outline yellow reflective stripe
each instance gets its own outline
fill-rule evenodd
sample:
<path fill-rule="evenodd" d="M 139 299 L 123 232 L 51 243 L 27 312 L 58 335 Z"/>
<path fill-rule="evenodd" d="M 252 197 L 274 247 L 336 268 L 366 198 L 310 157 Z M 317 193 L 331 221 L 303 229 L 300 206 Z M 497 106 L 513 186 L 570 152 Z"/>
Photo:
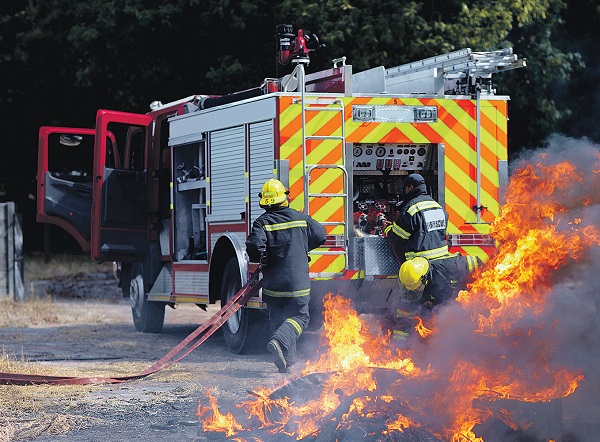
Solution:
<path fill-rule="evenodd" d="M 411 234 L 405 230 L 403 229 L 395 223 L 392 224 L 392 229 L 393 233 L 394 233 L 401 238 L 406 240 L 410 238 Z"/>
<path fill-rule="evenodd" d="M 471 256 L 467 256 L 466 258 L 467 258 L 468 271 L 471 272 L 475 269 L 474 264 Z"/>
<path fill-rule="evenodd" d="M 416 213 L 423 210 L 434 208 L 441 208 L 441 207 L 437 202 L 433 201 L 421 201 L 423 202 L 418 202 L 407 209 L 407 213 L 412 216 Z"/>
<path fill-rule="evenodd" d="M 264 230 L 269 231 L 275 231 L 288 229 L 293 228 L 303 227 L 307 227 L 307 222 L 304 220 L 297 220 L 295 221 L 290 221 L 288 222 L 269 225 L 265 225 L 263 226 Z"/>
<path fill-rule="evenodd" d="M 416 312 L 412 312 L 412 313 L 402 309 L 398 308 L 396 310 L 396 315 L 394 315 L 398 318 L 402 317 L 409 318 L 413 318 Z"/>
<path fill-rule="evenodd" d="M 389 235 L 390 230 L 394 229 L 393 228 L 393 224 L 391 224 L 384 229 L 384 233 L 387 235 Z"/>
<path fill-rule="evenodd" d="M 431 261 L 436 260 L 440 260 L 455 257 L 460 255 L 460 252 L 456 252 L 452 254 L 449 253 L 445 255 L 438 256 L 434 258 L 427 258 Z"/>
<path fill-rule="evenodd" d="M 392 339 L 401 340 L 405 340 L 408 338 L 409 334 L 406 332 L 399 330 L 393 330 L 393 332 Z"/>
<path fill-rule="evenodd" d="M 416 257 L 423 257 L 429 259 L 434 259 L 443 257 L 449 254 L 447 245 L 439 248 L 428 250 L 416 252 L 405 252 L 405 256 L 407 260 L 413 259 Z"/>
<path fill-rule="evenodd" d="M 467 260 L 469 273 L 475 270 L 478 266 L 478 264 L 477 260 L 475 256 L 467 255 Z"/>
<path fill-rule="evenodd" d="M 303 334 L 302 333 L 302 328 L 299 323 L 295 320 L 291 318 L 288 318 L 284 321 L 290 324 L 294 327 L 298 334 L 299 335 Z"/>
<path fill-rule="evenodd" d="M 292 291 L 288 291 L 284 292 L 275 291 L 263 288 L 263 294 L 274 297 L 297 297 L 306 296 L 310 294 L 310 288 L 308 289 Z"/>

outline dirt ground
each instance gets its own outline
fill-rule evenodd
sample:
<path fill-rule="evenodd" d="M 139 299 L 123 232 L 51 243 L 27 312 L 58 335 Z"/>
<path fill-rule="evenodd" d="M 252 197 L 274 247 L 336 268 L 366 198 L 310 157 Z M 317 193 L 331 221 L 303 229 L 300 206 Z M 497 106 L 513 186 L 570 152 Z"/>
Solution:
<path fill-rule="evenodd" d="M 212 393 L 224 407 L 223 412 L 234 411 L 235 404 L 248 399 L 247 391 L 259 386 L 270 387 L 281 385 L 295 373 L 287 375 L 279 374 L 268 353 L 248 355 L 234 355 L 227 350 L 221 330 L 176 365 L 143 379 L 120 384 L 80 386 L 0 386 L 0 396 L 14 398 L 15 404 L 30 411 L 19 410 L 21 417 L 8 423 L 0 420 L 0 441 L 34 440 L 39 441 L 61 441 L 72 440 L 93 442 L 134 440 L 155 441 L 203 441 L 201 426 L 196 416 L 198 403 L 208 407 L 207 392 L 214 389 Z M 134 328 L 129 305 L 121 296 L 114 280 L 100 274 L 78 280 L 71 279 L 29 283 L 30 291 L 49 291 L 55 295 L 54 303 L 67 318 L 79 317 L 81 322 L 39 327 L 0 328 L 0 341 L 6 354 L 52 370 L 52 374 L 63 373 L 68 376 L 121 376 L 139 373 L 163 356 L 203 322 L 218 310 L 219 306 L 210 306 L 206 313 L 194 305 L 180 305 L 174 310 L 167 306 L 164 330 L 161 335 L 138 333 Z"/>
<path fill-rule="evenodd" d="M 183 441 L 207 441 L 196 415 L 198 405 L 208 406 L 207 393 L 212 390 L 222 413 L 232 412 L 241 423 L 244 417 L 236 405 L 248 399 L 248 392 L 258 387 L 275 388 L 299 377 L 302 361 L 312 357 L 311 350 L 319 337 L 316 332 L 306 333 L 299 344 L 300 362 L 288 375 L 278 373 L 267 352 L 249 355 L 233 355 L 227 349 L 220 330 L 175 366 L 142 379 L 121 384 L 78 386 L 0 386 L 0 404 L 4 405 L 4 417 L 0 412 L 0 442 L 34 440 L 38 442 L 63 441 L 99 442 L 141 440 L 148 442 Z M 122 297 L 112 276 L 99 273 L 77 278 L 66 278 L 26 283 L 31 293 L 51 292 L 60 318 L 55 325 L 0 328 L 0 339 L 3 353 L 35 366 L 38 373 L 50 372 L 70 376 L 120 376 L 137 374 L 164 355 L 219 309 L 211 305 L 206 313 L 196 306 L 182 305 L 174 310 L 167 307 L 164 332 L 159 335 L 140 333 L 134 330 L 129 304 Z M 596 376 L 591 378 L 576 393 L 561 402 L 565 434 L 574 429 L 581 436 L 565 438 L 564 442 L 595 441 L 600 430 L 600 360 Z M 11 401 L 16 413 L 8 420 L 6 410 L 11 408 Z"/>

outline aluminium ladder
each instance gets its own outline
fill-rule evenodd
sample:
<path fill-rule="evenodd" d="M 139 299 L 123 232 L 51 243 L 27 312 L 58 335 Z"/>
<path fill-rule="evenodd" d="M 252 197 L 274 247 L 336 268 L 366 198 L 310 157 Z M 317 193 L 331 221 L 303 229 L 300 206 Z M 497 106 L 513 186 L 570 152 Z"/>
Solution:
<path fill-rule="evenodd" d="M 304 176 L 304 209 L 306 214 L 310 216 L 310 198 L 342 198 L 343 219 L 339 221 L 318 221 L 325 226 L 341 226 L 343 231 L 343 244 L 326 244 L 309 252 L 309 255 L 341 255 L 344 259 L 344 269 L 348 268 L 348 175 L 346 167 L 345 136 L 345 111 L 343 102 L 341 98 L 321 99 L 314 101 L 307 101 L 305 95 L 304 63 L 300 60 L 291 76 L 297 75 L 298 81 L 298 87 L 301 92 L 301 98 L 297 103 L 301 104 L 302 130 L 302 157 Z M 341 155 L 341 164 L 308 164 L 307 144 L 308 140 L 336 140 L 340 143 Z M 326 135 L 306 134 L 306 114 L 310 112 L 334 112 L 339 115 L 340 121 L 341 135 Z M 341 193 L 333 193 L 311 192 L 311 173 L 319 169 L 340 170 L 343 186 Z M 331 250 L 320 250 L 328 247 Z"/>

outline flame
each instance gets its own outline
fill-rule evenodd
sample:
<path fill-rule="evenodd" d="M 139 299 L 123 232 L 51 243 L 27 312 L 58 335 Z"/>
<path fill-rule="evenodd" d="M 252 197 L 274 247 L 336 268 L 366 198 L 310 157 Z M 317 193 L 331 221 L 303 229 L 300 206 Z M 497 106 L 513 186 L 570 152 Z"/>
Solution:
<path fill-rule="evenodd" d="M 423 321 L 421 317 L 417 316 L 416 318 L 417 320 L 417 324 L 415 327 L 415 331 L 417 331 L 421 337 L 425 338 L 426 337 L 433 333 L 433 330 L 426 327 L 425 326 Z"/>
<path fill-rule="evenodd" d="M 257 389 L 250 400 L 241 404 L 250 419 L 259 423 L 246 430 L 262 429 L 276 435 L 282 432 L 298 439 L 318 433 L 333 423 L 340 429 L 352 425 L 353 421 L 384 416 L 385 426 L 378 435 L 420 427 L 443 440 L 455 442 L 483 442 L 483 436 L 476 434 L 478 425 L 494 417 L 514 430 L 528 428 L 531 424 L 520 417 L 518 412 L 497 405 L 499 400 L 527 403 L 546 402 L 572 394 L 584 378 L 580 370 L 560 364 L 555 357 L 559 318 L 548 322 L 546 314 L 553 286 L 562 274 L 566 274 L 600 244 L 600 230 L 585 212 L 586 208 L 600 204 L 600 192 L 589 194 L 577 191 L 583 182 L 583 172 L 570 162 L 562 161 L 554 164 L 542 153 L 536 162 L 525 164 L 513 175 L 506 191 L 506 202 L 490 231 L 497 242 L 496 253 L 473 274 L 473 281 L 453 302 L 435 310 L 426 327 L 419 316 L 414 328 L 421 339 L 411 341 L 408 349 L 394 348 L 389 335 L 372 330 L 352 307 L 351 301 L 339 295 L 327 294 L 324 299 L 324 327 L 316 359 L 307 361 L 301 375 L 326 374 L 312 398 L 297 404 L 290 397 L 274 398 L 271 390 Z M 210 406 L 197 412 L 206 430 L 226 431 L 228 436 L 242 430 L 233 417 L 219 414 L 214 398 L 210 396 Z M 595 154 L 592 161 L 594 173 L 588 175 L 600 184 L 600 157 Z M 213 420 L 205 418 L 212 412 Z"/>
<path fill-rule="evenodd" d="M 518 171 L 507 189 L 505 205 L 490 231 L 498 243 L 497 250 L 466 291 L 461 292 L 457 300 L 476 326 L 474 330 L 482 340 L 492 342 L 509 352 L 509 347 L 528 345 L 532 356 L 519 363 L 512 363 L 507 357 L 498 367 L 458 366 L 455 375 L 463 377 L 459 385 L 470 385 L 472 398 L 491 397 L 514 399 L 525 402 L 547 401 L 572 394 L 583 378 L 581 373 L 552 365 L 550 355 L 553 350 L 547 338 L 557 324 L 544 324 L 541 318 L 546 308 L 555 272 L 581 258 L 592 247 L 600 245 L 600 232 L 594 225 L 582 226 L 583 219 L 578 216 L 570 218 L 574 202 L 563 197 L 573 192 L 573 187 L 582 184 L 583 176 L 573 164 L 564 161 L 554 165 L 540 162 L 526 165 Z M 456 417 L 453 427 L 458 429 L 451 440 L 476 440 L 472 428 L 487 417 L 467 406 L 464 414 Z M 582 194 L 580 203 L 583 207 L 591 201 Z M 535 372 L 526 372 L 530 367 L 535 367 Z M 541 160 L 547 160 L 543 154 Z"/>
<path fill-rule="evenodd" d="M 356 312 L 351 306 L 351 301 L 340 296 L 335 296 L 330 293 L 324 297 L 324 323 L 325 333 L 320 342 L 320 349 L 327 349 L 321 353 L 319 360 L 313 362 L 309 360 L 303 374 L 308 374 L 316 372 L 340 371 L 352 371 L 362 367 L 376 367 L 394 369 L 401 371 L 406 375 L 415 374 L 416 369 L 409 356 L 409 352 L 402 352 L 391 347 L 387 336 L 380 336 L 371 332 L 369 325 L 357 316 Z"/>
<path fill-rule="evenodd" d="M 202 407 L 200 403 L 198 404 L 197 415 L 202 423 L 204 431 L 209 431 L 224 432 L 228 438 L 244 428 L 241 425 L 237 423 L 234 416 L 230 413 L 224 415 L 219 412 L 216 398 L 212 394 L 213 390 L 208 391 L 208 395 L 210 403 L 210 407 Z"/>

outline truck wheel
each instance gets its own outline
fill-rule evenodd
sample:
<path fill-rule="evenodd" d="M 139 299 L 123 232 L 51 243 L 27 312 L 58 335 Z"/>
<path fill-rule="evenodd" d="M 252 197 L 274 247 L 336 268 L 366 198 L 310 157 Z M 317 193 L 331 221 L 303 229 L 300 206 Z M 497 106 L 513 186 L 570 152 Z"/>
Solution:
<path fill-rule="evenodd" d="M 133 320 L 136 330 L 147 333 L 160 333 L 163 327 L 165 310 L 165 303 L 148 301 L 145 295 L 144 281 L 142 276 L 139 271 L 136 276 L 131 279 L 129 294 L 131 303 Z"/>
<path fill-rule="evenodd" d="M 246 308 L 242 308 L 233 314 L 223 326 L 223 332 L 228 349 L 233 353 L 239 354 L 256 352 L 258 350 L 265 347 L 268 334 L 268 321 L 266 315 L 261 311 Z M 225 267 L 223 277 L 221 288 L 221 305 L 224 306 L 242 288 L 240 273 L 238 263 L 236 258 L 230 258 Z"/>

